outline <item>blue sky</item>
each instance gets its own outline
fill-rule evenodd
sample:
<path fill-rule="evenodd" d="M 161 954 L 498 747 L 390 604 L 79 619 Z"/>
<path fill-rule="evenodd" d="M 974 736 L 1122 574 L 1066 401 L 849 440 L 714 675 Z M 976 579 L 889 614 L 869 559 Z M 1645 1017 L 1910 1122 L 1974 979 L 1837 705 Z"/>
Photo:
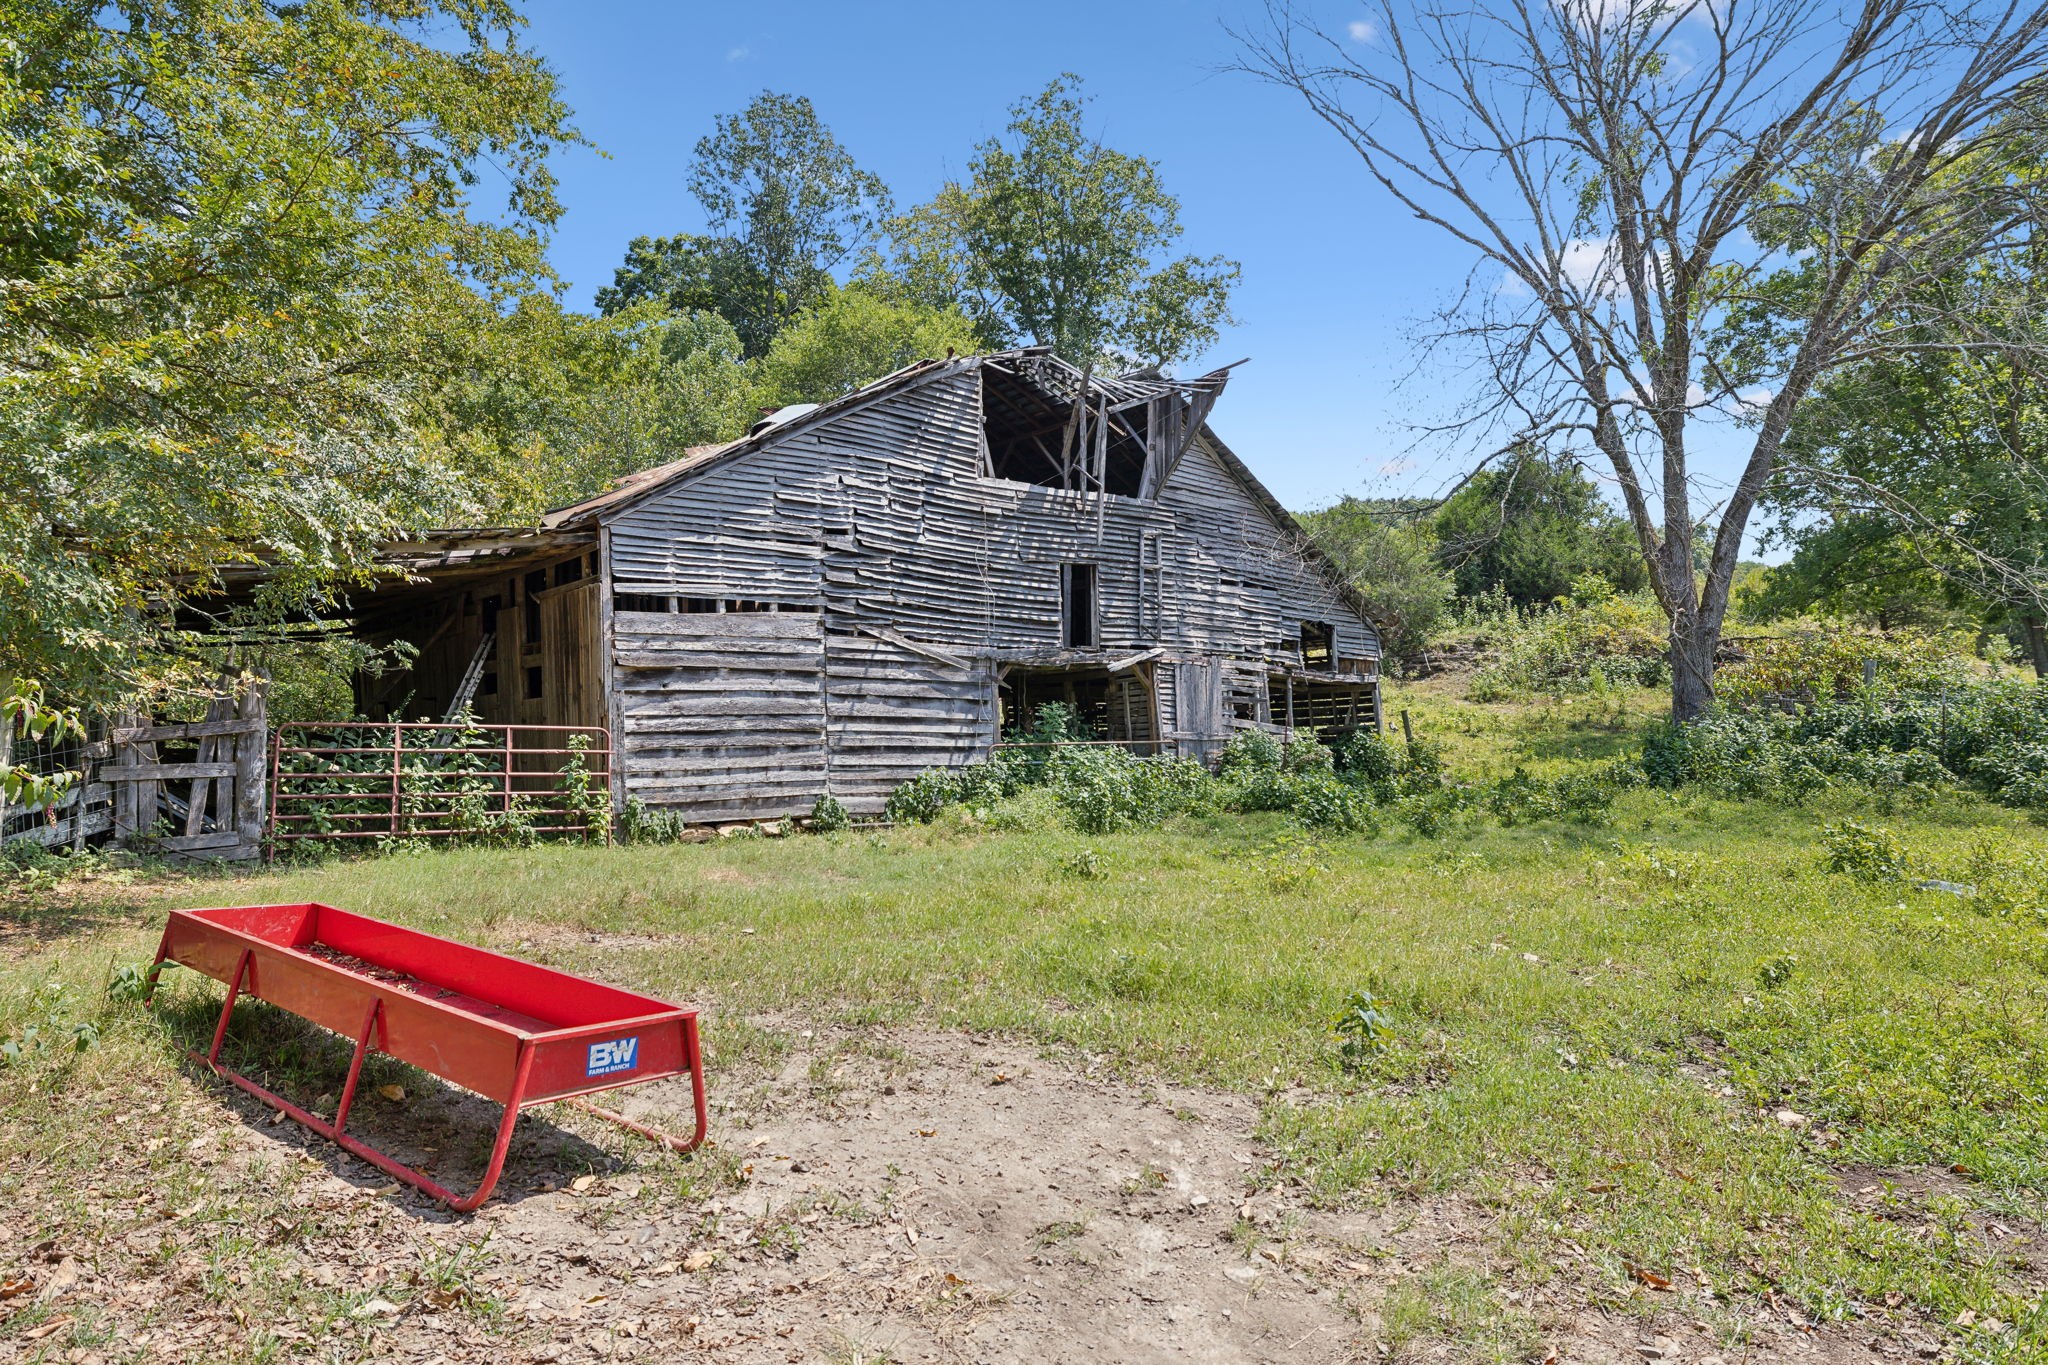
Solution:
<path fill-rule="evenodd" d="M 1232 304 L 1239 321 L 1195 367 L 1245 358 L 1212 421 L 1288 506 L 1310 508 L 1349 492 L 1438 491 L 1461 471 L 1460 451 L 1417 446 L 1412 423 L 1442 411 L 1457 394 L 1411 372 L 1419 323 L 1463 285 L 1471 260 L 1436 230 L 1407 217 L 1367 180 L 1354 155 L 1291 94 L 1225 69 L 1235 50 L 1224 26 L 1257 21 L 1257 0 L 1045 0 L 1029 9 L 953 3 L 836 3 L 672 4 L 534 0 L 529 39 L 559 70 L 580 128 L 607 156 L 574 151 L 560 165 L 566 212 L 552 254 L 578 308 L 609 281 L 631 237 L 702 229 L 701 213 L 683 186 L 693 147 L 719 113 L 736 111 L 764 88 L 808 95 L 839 139 L 908 206 L 963 172 L 973 144 L 1004 129 L 1009 105 L 1065 70 L 1081 75 L 1092 98 L 1093 130 L 1112 146 L 1153 158 L 1182 204 L 1183 250 L 1238 258 L 1244 271 Z M 1330 25 L 1339 32 L 1357 12 L 1331 4 Z"/>

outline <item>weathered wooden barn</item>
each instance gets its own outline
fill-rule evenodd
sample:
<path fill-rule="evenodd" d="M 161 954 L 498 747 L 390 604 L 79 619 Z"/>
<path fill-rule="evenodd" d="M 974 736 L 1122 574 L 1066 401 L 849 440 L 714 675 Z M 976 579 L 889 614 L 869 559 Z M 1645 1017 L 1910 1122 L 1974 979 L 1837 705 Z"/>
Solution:
<path fill-rule="evenodd" d="M 691 449 L 531 528 L 448 531 L 390 550 L 411 576 L 359 599 L 356 628 L 373 640 L 407 639 L 419 650 L 413 668 L 358 685 L 365 715 L 437 716 L 464 695 L 485 722 L 607 726 L 615 740 L 614 792 L 706 822 L 804 813 L 826 792 L 857 812 L 877 810 L 894 787 L 927 767 L 973 762 L 1049 700 L 1072 703 L 1100 738 L 1168 752 L 1208 754 L 1241 726 L 1327 731 L 1378 722 L 1379 638 L 1355 599 L 1286 512 L 1206 424 L 1227 373 L 1182 382 L 1149 371 L 1104 380 L 1038 349 L 921 362 L 829 403 L 782 410 L 734 443 Z"/>

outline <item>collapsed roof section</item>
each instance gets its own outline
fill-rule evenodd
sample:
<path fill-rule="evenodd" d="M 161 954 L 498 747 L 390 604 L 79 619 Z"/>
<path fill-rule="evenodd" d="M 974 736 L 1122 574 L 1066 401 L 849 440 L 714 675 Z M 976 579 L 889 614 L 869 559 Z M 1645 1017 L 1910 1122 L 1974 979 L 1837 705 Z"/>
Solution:
<path fill-rule="evenodd" d="M 1061 360 L 1043 347 L 986 357 L 982 362 L 984 419 L 990 476 L 1055 488 L 1150 499 L 1185 455 L 1228 380 L 1229 366 L 1189 381 L 1171 380 L 1153 369 L 1105 378 Z"/>

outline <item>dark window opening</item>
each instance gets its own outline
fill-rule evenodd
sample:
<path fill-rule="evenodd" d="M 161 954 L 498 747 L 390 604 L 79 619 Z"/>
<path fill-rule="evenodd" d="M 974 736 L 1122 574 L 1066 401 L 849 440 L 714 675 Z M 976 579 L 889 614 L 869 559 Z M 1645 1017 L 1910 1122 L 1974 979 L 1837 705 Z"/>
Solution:
<path fill-rule="evenodd" d="M 561 586 L 578 581 L 583 577 L 581 560 L 580 559 L 565 561 L 555 566 L 554 573 L 554 585 Z"/>
<path fill-rule="evenodd" d="M 540 699 L 543 695 L 543 669 L 538 666 L 530 666 L 525 669 L 525 686 L 524 695 L 526 699 Z"/>
<path fill-rule="evenodd" d="M 466 617 L 475 616 L 477 612 L 477 604 L 473 593 L 464 592 L 462 600 L 462 615 Z"/>
<path fill-rule="evenodd" d="M 481 631 L 485 634 L 492 634 L 497 630 L 498 618 L 501 607 L 501 599 L 495 595 L 483 598 L 481 613 Z"/>
<path fill-rule="evenodd" d="M 1305 667 L 1327 671 L 1334 667 L 1335 632 L 1333 626 L 1327 622 L 1303 621 L 1301 628 L 1300 651 Z"/>
<path fill-rule="evenodd" d="M 683 597 L 674 600 L 679 604 L 676 609 L 684 613 L 695 614 L 709 614 L 716 613 L 721 609 L 719 599 L 692 597 Z"/>
<path fill-rule="evenodd" d="M 1093 490 L 1097 488 L 1098 426 L 1107 421 L 1106 447 L 1100 448 L 1101 489 L 1116 496 L 1137 497 L 1141 490 L 1147 459 L 1149 404 L 1143 402 L 1106 415 L 1099 393 L 1088 404 L 1086 446 L 1082 446 L 1073 418 L 1074 401 L 1047 392 L 1019 376 L 991 366 L 983 366 L 983 417 L 992 477 L 1053 488 Z"/>
<path fill-rule="evenodd" d="M 482 695 L 496 695 L 498 690 L 498 678 L 496 673 L 488 671 L 481 675 L 479 690 Z"/>
<path fill-rule="evenodd" d="M 629 593 L 617 593 L 614 597 L 614 611 L 626 612 L 664 613 L 669 611 L 672 599 L 663 596 Z"/>
<path fill-rule="evenodd" d="M 1062 566 L 1062 628 L 1064 644 L 1070 648 L 1092 648 L 1098 644 L 1097 566 L 1090 564 L 1068 564 Z"/>

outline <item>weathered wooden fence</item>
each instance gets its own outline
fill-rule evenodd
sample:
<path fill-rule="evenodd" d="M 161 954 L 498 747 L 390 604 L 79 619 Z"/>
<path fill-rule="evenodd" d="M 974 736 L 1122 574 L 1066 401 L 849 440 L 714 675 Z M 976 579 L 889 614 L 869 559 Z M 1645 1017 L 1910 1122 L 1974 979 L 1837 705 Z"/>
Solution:
<path fill-rule="evenodd" d="M 157 724 L 132 714 L 118 718 L 108 733 L 109 759 L 97 769 L 96 779 L 111 790 L 113 835 L 116 844 L 208 859 L 245 860 L 260 855 L 268 803 L 266 798 L 267 756 L 266 680 L 256 675 L 224 676 L 201 721 Z"/>
<path fill-rule="evenodd" d="M 209 860 L 246 860 L 260 855 L 267 812 L 267 760 L 266 679 L 259 674 L 225 673 L 199 721 L 160 723 L 133 711 L 93 720 L 86 740 L 68 738 L 34 753 L 35 766 L 46 773 L 71 772 L 79 777 L 51 807 L 0 809 L 0 841 L 78 848 L 105 835 L 118 847 Z"/>

